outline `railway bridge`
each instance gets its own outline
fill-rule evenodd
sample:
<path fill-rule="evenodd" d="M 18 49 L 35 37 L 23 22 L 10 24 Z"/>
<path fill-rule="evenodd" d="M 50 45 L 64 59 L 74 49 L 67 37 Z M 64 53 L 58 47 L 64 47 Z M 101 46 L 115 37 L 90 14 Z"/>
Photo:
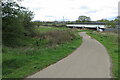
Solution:
<path fill-rule="evenodd" d="M 93 29 L 99 31 L 104 31 L 105 29 L 106 28 L 107 28 L 106 24 L 108 23 L 105 22 L 81 22 L 83 23 L 78 23 L 70 24 L 66 24 L 67 27 L 74 28 L 80 28 L 83 29 L 81 28 Z"/>

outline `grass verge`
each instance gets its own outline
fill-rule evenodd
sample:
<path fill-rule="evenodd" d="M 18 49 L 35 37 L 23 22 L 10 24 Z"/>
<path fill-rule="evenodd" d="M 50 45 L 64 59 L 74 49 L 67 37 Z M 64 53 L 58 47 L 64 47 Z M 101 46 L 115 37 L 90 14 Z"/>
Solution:
<path fill-rule="evenodd" d="M 119 62 L 120 63 L 119 61 L 118 63 L 118 51 L 119 51 L 118 44 L 118 35 L 114 33 L 108 32 L 87 32 L 87 34 L 94 38 L 104 45 L 106 48 L 112 60 L 112 76 L 117 78 L 118 76 L 119 74 L 120 76 L 120 73 L 118 73 L 118 64 Z"/>

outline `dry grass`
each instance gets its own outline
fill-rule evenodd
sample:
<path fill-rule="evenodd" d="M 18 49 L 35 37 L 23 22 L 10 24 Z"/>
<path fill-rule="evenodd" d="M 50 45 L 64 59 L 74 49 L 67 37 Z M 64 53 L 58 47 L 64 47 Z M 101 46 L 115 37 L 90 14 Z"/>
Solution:
<path fill-rule="evenodd" d="M 70 30 L 62 30 L 64 31 L 57 30 L 53 30 L 55 31 L 51 31 L 44 33 L 40 33 L 42 34 L 37 35 L 37 39 L 38 38 L 40 39 L 36 42 L 38 46 L 42 43 L 40 42 L 46 42 L 46 46 L 49 46 L 47 47 L 51 46 L 50 47 L 55 46 L 59 44 L 66 43 L 64 42 L 69 42 L 75 38 L 75 35 L 73 33 L 72 34 Z"/>

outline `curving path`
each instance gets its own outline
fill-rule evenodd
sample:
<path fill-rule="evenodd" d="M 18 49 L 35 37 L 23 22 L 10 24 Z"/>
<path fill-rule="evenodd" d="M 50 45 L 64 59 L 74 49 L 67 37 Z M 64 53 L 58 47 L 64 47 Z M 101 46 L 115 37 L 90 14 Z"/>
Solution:
<path fill-rule="evenodd" d="M 27 77 L 28 78 L 111 78 L 110 73 L 110 65 L 111 65 L 109 56 L 104 46 L 99 43 L 99 42 L 94 39 L 93 39 L 84 32 L 80 32 L 79 35 L 83 37 L 83 42 L 80 47 L 75 50 L 72 54 L 56 63 L 36 73 L 32 75 Z"/>

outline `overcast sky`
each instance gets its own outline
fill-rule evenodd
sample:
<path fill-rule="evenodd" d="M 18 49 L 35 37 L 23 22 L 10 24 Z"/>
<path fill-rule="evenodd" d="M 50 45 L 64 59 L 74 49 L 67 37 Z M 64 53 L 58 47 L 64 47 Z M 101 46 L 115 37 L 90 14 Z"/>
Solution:
<path fill-rule="evenodd" d="M 29 10 L 33 11 L 35 15 L 33 20 L 48 21 L 62 21 L 63 19 L 63 15 L 65 19 L 67 21 L 72 21 L 77 20 L 79 16 L 84 15 L 89 17 L 93 20 L 108 19 L 110 20 L 115 18 L 118 14 L 118 1 L 120 0 L 23 0 L 22 3 L 23 6 L 29 8 Z"/>

